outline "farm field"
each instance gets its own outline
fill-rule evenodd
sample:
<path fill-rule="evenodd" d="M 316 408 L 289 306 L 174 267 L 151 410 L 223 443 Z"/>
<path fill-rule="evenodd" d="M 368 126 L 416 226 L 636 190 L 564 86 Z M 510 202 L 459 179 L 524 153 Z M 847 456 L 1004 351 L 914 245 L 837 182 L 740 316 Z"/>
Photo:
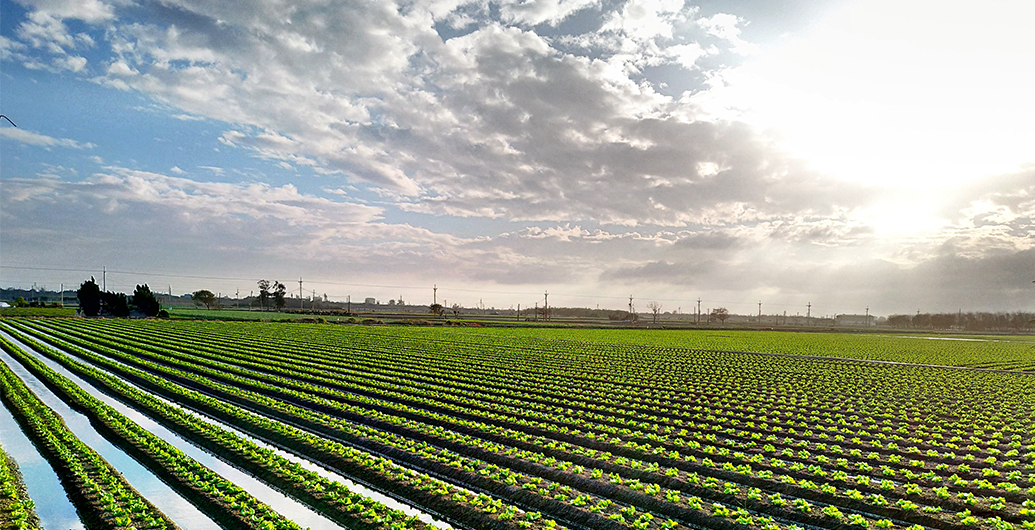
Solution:
<path fill-rule="evenodd" d="M 455 334 L 472 333 L 481 336 L 492 335 L 503 341 L 520 340 L 531 337 L 547 340 L 587 343 L 587 347 L 604 347 L 619 345 L 664 348 L 733 351 L 844 358 L 864 360 L 1011 370 L 1035 370 L 1035 336 L 1019 335 L 953 335 L 901 332 L 894 334 L 870 333 L 801 333 L 777 331 L 731 330 L 603 330 L 595 329 L 571 330 L 544 328 L 517 330 L 502 328 L 477 329 L 454 328 L 447 332 Z"/>
<path fill-rule="evenodd" d="M 328 324 L 0 318 L 4 351 L 67 400 L 101 423 L 117 416 L 82 395 L 57 366 L 347 528 L 426 528 L 432 516 L 455 528 L 694 529 L 839 530 L 861 528 L 955 529 L 960 528 L 1035 529 L 1035 372 L 1035 343 L 1024 337 L 967 337 L 981 340 L 939 340 L 902 336 L 723 331 L 605 330 L 339 326 Z M 277 512 L 231 482 L 213 477 L 121 419 L 105 434 L 137 448 L 142 460 L 163 454 L 150 468 L 181 479 L 186 496 L 207 513 L 233 513 L 216 523 L 225 528 L 293 528 L 291 510 Z M 370 491 L 386 495 L 425 515 L 422 519 L 388 507 Z M 160 514 L 128 512 L 124 517 L 169 524 Z M 29 399 L 9 373 L 4 391 Z M 41 416 L 47 411 L 34 404 L 23 408 Z M 369 488 L 350 490 L 349 480 Z"/>

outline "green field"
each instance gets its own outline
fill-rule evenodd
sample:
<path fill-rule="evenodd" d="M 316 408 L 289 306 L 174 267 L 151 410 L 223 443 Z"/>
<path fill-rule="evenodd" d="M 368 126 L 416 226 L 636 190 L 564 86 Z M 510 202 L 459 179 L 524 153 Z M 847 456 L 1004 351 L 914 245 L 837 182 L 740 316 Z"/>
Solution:
<path fill-rule="evenodd" d="M 958 528 L 1035 529 L 1035 371 L 1035 344 L 1030 337 L 977 337 L 967 341 L 867 334 L 507 328 L 377 327 L 271 322 L 4 319 L 3 331 L 49 343 L 48 356 L 78 360 L 139 384 L 144 391 L 205 412 L 257 438 L 275 440 L 283 447 L 443 516 L 458 528 L 809 529 L 901 528 L 953 530 Z M 141 409 L 159 418 L 161 409 Z"/>
<path fill-rule="evenodd" d="M 640 346 L 651 348 L 690 349 L 755 352 L 941 365 L 1008 369 L 1035 370 L 1035 335 L 946 335 L 915 333 L 882 334 L 864 333 L 812 333 L 742 330 L 629 330 L 554 329 L 544 328 L 520 330 L 501 329 L 472 329 L 435 330 L 428 333 L 474 334 L 485 337 L 492 336 L 502 341 L 521 340 L 531 337 L 547 340 L 581 342 L 590 347 L 597 345 Z"/>
<path fill-rule="evenodd" d="M 56 308 L 13 307 L 8 308 L 0 308 L 0 316 L 5 317 L 70 317 L 75 315 L 76 310 L 74 307 Z"/>

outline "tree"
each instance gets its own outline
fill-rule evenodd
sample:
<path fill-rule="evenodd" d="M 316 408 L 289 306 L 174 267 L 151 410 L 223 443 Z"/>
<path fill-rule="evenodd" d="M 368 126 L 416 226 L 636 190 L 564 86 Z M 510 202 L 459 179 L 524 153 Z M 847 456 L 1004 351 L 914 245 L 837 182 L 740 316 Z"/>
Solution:
<path fill-rule="evenodd" d="M 192 301 L 197 305 L 201 304 L 205 305 L 207 309 L 211 309 L 217 302 L 215 294 L 207 290 L 198 290 L 191 294 Z"/>
<path fill-rule="evenodd" d="M 160 309 L 160 303 L 147 284 L 142 285 L 137 285 L 132 297 L 132 304 L 138 310 L 149 317 L 156 317 Z"/>
<path fill-rule="evenodd" d="M 653 323 L 657 324 L 659 314 L 662 308 L 662 304 L 655 301 L 652 301 L 647 304 L 647 307 L 651 310 L 653 318 Z"/>
<path fill-rule="evenodd" d="M 82 283 L 80 287 L 77 291 L 77 297 L 79 301 L 80 309 L 85 316 L 94 317 L 100 313 L 102 299 L 100 289 L 92 276 L 91 279 Z"/>
<path fill-rule="evenodd" d="M 274 284 L 273 296 L 274 300 L 274 305 L 278 311 L 283 309 L 286 305 L 285 295 L 286 293 L 286 286 L 278 281 L 275 281 Z"/>
<path fill-rule="evenodd" d="M 13 303 L 15 308 L 20 308 L 29 307 L 30 303 L 23 297 L 20 296 L 15 299 Z"/>
<path fill-rule="evenodd" d="M 102 294 L 103 309 L 113 317 L 128 317 L 130 313 L 128 298 L 125 293 L 107 292 L 107 291 Z"/>
<path fill-rule="evenodd" d="M 721 308 L 714 309 L 711 314 L 713 318 L 718 320 L 724 325 L 725 321 L 729 318 L 729 313 L 728 309 L 724 307 L 719 307 Z"/>
<path fill-rule="evenodd" d="M 451 307 L 452 313 L 453 311 L 454 318 L 459 318 L 461 310 L 461 308 L 460 304 L 456 303 L 454 303 Z"/>
<path fill-rule="evenodd" d="M 262 279 L 257 282 L 259 289 L 258 301 L 262 310 L 267 310 L 271 297 L 270 288 L 271 284 L 268 280 Z"/>
<path fill-rule="evenodd" d="M 441 317 L 445 310 L 444 306 L 442 304 L 434 303 L 429 308 L 429 312 L 437 316 Z"/>

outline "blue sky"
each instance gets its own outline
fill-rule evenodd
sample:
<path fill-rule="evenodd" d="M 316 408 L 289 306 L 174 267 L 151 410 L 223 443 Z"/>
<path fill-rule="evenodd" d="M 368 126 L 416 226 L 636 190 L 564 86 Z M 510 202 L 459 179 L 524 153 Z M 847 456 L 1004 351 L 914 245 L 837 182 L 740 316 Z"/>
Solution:
<path fill-rule="evenodd" d="M 1035 40 L 1026 29 L 1035 14 L 1028 2 L 993 2 L 965 9 L 943 2 L 895 2 L 874 0 L 691 2 L 660 0 L 435 1 L 398 3 L 79 0 L 18 0 L 0 3 L 0 111 L 15 121 L 0 128 L 0 285 L 75 285 L 106 266 L 111 289 L 131 290 L 136 282 L 184 293 L 198 288 L 247 293 L 259 278 L 275 279 L 337 298 L 370 296 L 425 301 L 435 283 L 450 301 L 506 307 L 532 304 L 548 289 L 552 304 L 624 308 L 629 295 L 686 312 L 694 299 L 740 312 L 803 313 L 808 302 L 821 313 L 1034 309 L 1035 217 L 1035 109 L 1027 92 L 1034 80 Z"/>

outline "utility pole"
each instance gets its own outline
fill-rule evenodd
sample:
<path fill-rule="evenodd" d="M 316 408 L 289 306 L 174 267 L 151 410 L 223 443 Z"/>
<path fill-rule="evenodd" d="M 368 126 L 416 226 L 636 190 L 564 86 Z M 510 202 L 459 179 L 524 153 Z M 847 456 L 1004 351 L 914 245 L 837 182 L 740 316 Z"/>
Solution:
<path fill-rule="evenodd" d="M 349 295 L 347 295 L 347 313 L 350 314 L 351 314 L 351 296 Z"/>
<path fill-rule="evenodd" d="M 102 290 L 106 292 L 106 267 L 102 267 Z"/>
<path fill-rule="evenodd" d="M 516 319 L 519 323 L 520 321 L 520 317 L 521 313 L 520 308 L 520 304 L 517 304 L 517 317 Z"/>
<path fill-rule="evenodd" d="M 168 304 L 170 309 L 172 308 L 171 305 L 172 298 L 171 289 L 171 285 L 168 285 Z"/>
<path fill-rule="evenodd" d="M 548 307 L 548 291 L 544 291 L 544 320 L 547 321 L 549 320 Z"/>
<path fill-rule="evenodd" d="M 760 300 L 758 303 L 758 323 L 761 324 L 761 307 L 762 303 Z"/>
<path fill-rule="evenodd" d="M 315 311 L 316 293 L 315 288 L 313 291 L 312 289 L 312 301 L 311 308 L 314 312 Z"/>
<path fill-rule="evenodd" d="M 433 288 L 433 305 L 437 304 L 437 284 L 435 284 Z"/>
<path fill-rule="evenodd" d="M 537 321 L 538 321 L 538 302 L 535 302 L 534 313 L 534 320 Z"/>
<path fill-rule="evenodd" d="M 237 288 L 235 292 L 235 308 L 238 309 L 239 309 L 239 288 Z"/>
<path fill-rule="evenodd" d="M 810 325 L 811 311 L 811 303 L 810 301 L 807 305 L 807 311 L 806 326 Z"/>
<path fill-rule="evenodd" d="M 64 305 L 64 301 L 63 303 L 64 298 L 64 294 L 63 283 L 61 283 L 60 286 L 60 292 L 61 290 L 60 297 L 62 308 Z"/>
<path fill-rule="evenodd" d="M 629 308 L 628 312 L 629 312 L 631 316 L 633 313 L 633 297 L 634 296 L 630 295 L 629 300 Z"/>
<path fill-rule="evenodd" d="M 701 313 L 701 299 L 700 296 L 697 300 L 697 310 L 696 321 L 695 323 L 699 325 L 700 321 Z"/>
<path fill-rule="evenodd" d="M 300 309 L 304 309 L 303 303 L 304 305 L 303 288 L 303 281 L 301 276 L 298 282 L 299 286 Z"/>
<path fill-rule="evenodd" d="M 866 306 L 865 319 L 865 325 L 867 328 L 870 327 L 868 312 L 869 308 L 870 307 Z"/>

